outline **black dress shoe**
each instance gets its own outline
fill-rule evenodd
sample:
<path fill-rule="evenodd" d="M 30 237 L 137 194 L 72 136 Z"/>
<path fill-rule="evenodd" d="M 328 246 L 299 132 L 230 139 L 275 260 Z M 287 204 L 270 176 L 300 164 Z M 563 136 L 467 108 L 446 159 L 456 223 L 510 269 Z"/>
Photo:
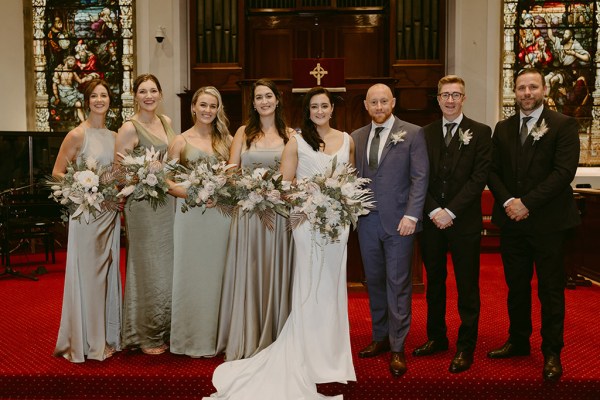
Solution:
<path fill-rule="evenodd" d="M 525 346 L 519 346 L 515 345 L 510 342 L 506 342 L 502 347 L 488 352 L 487 356 L 490 358 L 497 359 L 508 358 L 516 356 L 526 356 L 530 354 L 530 349 L 529 345 Z"/>
<path fill-rule="evenodd" d="M 461 351 L 456 353 L 451 363 L 449 368 L 449 372 L 454 373 L 459 373 L 468 370 L 471 366 L 473 362 L 473 353 L 471 352 Z"/>
<path fill-rule="evenodd" d="M 545 361 L 542 374 L 545 381 L 555 382 L 559 380 L 563 373 L 560 357 L 556 355 L 549 355 L 544 357 Z"/>
<path fill-rule="evenodd" d="M 386 339 L 381 341 L 373 341 L 359 352 L 358 355 L 361 358 L 365 358 L 374 357 L 378 355 L 386 352 L 390 350 L 389 340 Z"/>
<path fill-rule="evenodd" d="M 426 356 L 434 354 L 440 352 L 448 350 L 448 341 L 429 340 L 421 346 L 414 349 L 412 354 L 415 356 Z"/>
<path fill-rule="evenodd" d="M 391 375 L 395 377 L 400 377 L 405 373 L 407 369 L 405 357 L 404 352 L 391 352 L 390 368 Z"/>

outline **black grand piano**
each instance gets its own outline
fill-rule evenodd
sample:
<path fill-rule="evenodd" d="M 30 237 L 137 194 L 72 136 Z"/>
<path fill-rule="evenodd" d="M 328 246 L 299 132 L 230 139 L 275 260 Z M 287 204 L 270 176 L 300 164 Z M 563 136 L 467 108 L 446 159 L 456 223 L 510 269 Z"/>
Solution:
<path fill-rule="evenodd" d="M 53 164 L 65 134 L 57 132 L 26 132 L 0 131 L 0 253 L 4 271 L 0 273 L 0 277 L 22 277 L 37 280 L 35 276 L 24 274 L 13 268 L 11 261 L 11 253 L 28 245 L 31 250 L 43 244 L 47 262 L 51 259 L 55 262 L 54 250 L 56 226 L 61 220 L 61 206 L 48 198 L 49 192 L 45 186 L 40 184 L 44 177 L 51 174 Z"/>

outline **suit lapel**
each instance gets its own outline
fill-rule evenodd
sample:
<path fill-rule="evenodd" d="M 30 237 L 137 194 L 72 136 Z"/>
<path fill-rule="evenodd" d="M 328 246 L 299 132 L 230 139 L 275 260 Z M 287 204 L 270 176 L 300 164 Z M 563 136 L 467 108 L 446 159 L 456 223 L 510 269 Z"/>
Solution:
<path fill-rule="evenodd" d="M 358 142 L 355 144 L 357 148 L 361 152 L 360 155 L 359 160 L 357 160 L 357 165 L 359 165 L 359 170 L 364 172 L 368 166 L 367 163 L 367 159 L 368 155 L 367 146 L 371 125 L 369 125 L 362 128 L 358 135 Z"/>
<path fill-rule="evenodd" d="M 389 133 L 378 164 L 378 169 L 382 164 L 385 158 L 389 152 L 392 147 L 391 142 L 392 134 L 401 130 L 401 125 L 402 127 L 401 121 L 396 117 L 394 117 L 395 121 Z"/>
<path fill-rule="evenodd" d="M 453 172 L 464 150 L 466 150 L 462 147 L 466 145 L 460 145 L 460 138 L 459 134 L 460 130 L 465 131 L 471 127 L 469 120 L 464 116 L 460 124 L 457 128 L 455 134 L 455 138 L 458 143 L 457 149 L 454 153 L 451 166 L 451 173 Z"/>
<path fill-rule="evenodd" d="M 509 118 L 507 129 L 508 129 L 507 135 L 508 145 L 514 149 L 510 152 L 511 158 L 512 167 L 513 171 L 517 171 L 518 167 L 518 162 L 521 152 L 519 137 L 519 123 L 520 119 L 518 113 Z"/>
<path fill-rule="evenodd" d="M 436 175 L 439 171 L 439 160 L 441 155 L 442 147 L 445 146 L 444 139 L 444 134 L 442 126 L 442 120 L 437 120 L 432 127 L 430 140 L 431 152 L 430 160 L 431 166 L 431 170 L 434 171 Z"/>

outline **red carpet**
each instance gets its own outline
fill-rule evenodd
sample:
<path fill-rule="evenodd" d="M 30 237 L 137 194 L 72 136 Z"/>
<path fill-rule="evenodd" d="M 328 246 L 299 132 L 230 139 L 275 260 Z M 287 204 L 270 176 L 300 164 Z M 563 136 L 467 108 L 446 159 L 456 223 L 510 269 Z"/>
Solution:
<path fill-rule="evenodd" d="M 320 392 L 330 395 L 341 393 L 347 399 L 570 399 L 584 400 L 600 398 L 600 368 L 595 364 L 600 355 L 600 331 L 598 327 L 598 311 L 600 307 L 600 287 L 579 288 L 567 292 L 566 344 L 563 354 L 564 377 L 558 384 L 545 384 L 540 377 L 543 359 L 539 351 L 539 306 L 534 299 L 534 331 L 531 356 L 507 360 L 488 360 L 485 355 L 488 350 L 502 344 L 506 338 L 508 326 L 505 301 L 506 293 L 500 260 L 498 254 L 483 254 L 481 279 L 482 295 L 482 311 L 478 346 L 473 367 L 465 373 L 454 375 L 447 371 L 454 348 L 445 353 L 425 358 L 413 358 L 410 354 L 413 348 L 426 340 L 425 328 L 426 310 L 424 294 L 414 295 L 412 328 L 406 344 L 409 371 L 402 378 L 392 379 L 388 373 L 387 355 L 372 359 L 354 359 L 358 382 L 346 385 L 336 384 L 320 385 Z M 58 398 L 85 399 L 125 398 L 130 399 L 196 399 L 213 392 L 210 380 L 214 369 L 223 359 L 196 359 L 168 354 L 149 356 L 136 352 L 121 352 L 104 362 L 88 361 L 82 364 L 73 364 L 52 355 L 59 323 L 64 275 L 64 253 L 60 252 L 56 265 L 47 265 L 48 273 L 40 276 L 38 282 L 21 279 L 0 279 L 0 399 L 54 399 Z M 370 341 L 370 320 L 366 293 L 352 292 L 349 301 L 352 344 L 354 353 Z M 453 283 L 450 276 L 448 309 L 449 339 L 454 344 L 458 323 Z M 32 255 L 13 260 L 15 268 L 25 272 L 34 271 L 43 261 L 43 255 Z"/>

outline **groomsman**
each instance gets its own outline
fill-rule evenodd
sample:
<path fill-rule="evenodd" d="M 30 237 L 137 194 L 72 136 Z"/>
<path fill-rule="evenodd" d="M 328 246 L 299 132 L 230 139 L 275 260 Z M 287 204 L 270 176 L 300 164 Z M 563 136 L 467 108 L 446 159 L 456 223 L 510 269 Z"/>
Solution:
<path fill-rule="evenodd" d="M 413 356 L 427 356 L 448 349 L 447 329 L 445 320 L 446 304 L 447 253 L 451 253 L 458 295 L 458 312 L 461 319 L 455 355 L 449 366 L 450 373 L 458 373 L 469 369 L 472 363 L 477 339 L 480 308 L 479 275 L 480 265 L 480 236 L 482 227 L 481 194 L 487 182 L 491 159 L 491 128 L 465 116 L 461 110 L 466 99 L 464 79 L 454 75 L 448 75 L 439 80 L 437 100 L 444 117 L 424 127 L 430 166 L 429 184 L 424 209 L 424 221 L 420 241 L 427 278 L 427 342 L 413 351 Z"/>
<path fill-rule="evenodd" d="M 368 89 L 364 105 L 372 119 L 371 123 L 351 133 L 356 145 L 356 166 L 360 176 L 371 179 L 370 187 L 374 193 L 376 208 L 367 215 L 360 218 L 358 225 L 359 242 L 367 283 L 372 321 L 372 342 L 358 353 L 360 358 L 373 357 L 391 350 L 390 371 L 393 376 L 400 376 L 406 372 L 406 361 L 404 353 L 404 343 L 410 326 L 412 285 L 411 264 L 414 236 L 420 230 L 429 170 L 426 147 L 422 128 L 404 121 L 392 115 L 395 102 L 390 88 L 383 84 L 377 84 Z"/>
<path fill-rule="evenodd" d="M 532 304 L 531 282 L 535 266 L 538 283 L 538 295 L 541 305 L 541 350 L 544 356 L 543 379 L 549 381 L 559 380 L 563 372 L 560 356 L 563 345 L 565 306 L 564 292 L 566 280 L 563 258 L 563 248 L 567 231 L 581 223 L 571 186 L 578 165 L 580 148 L 577 123 L 575 119 L 551 110 L 544 106 L 545 80 L 540 70 L 529 68 L 518 72 L 515 84 L 515 98 L 520 110 L 515 115 L 497 123 L 492 141 L 492 165 L 490 173 L 489 185 L 496 199 L 491 220 L 501 228 L 500 245 L 508 294 L 509 337 L 503 346 L 488 353 L 488 357 L 495 359 L 529 355 L 532 330 L 531 312 Z"/>

